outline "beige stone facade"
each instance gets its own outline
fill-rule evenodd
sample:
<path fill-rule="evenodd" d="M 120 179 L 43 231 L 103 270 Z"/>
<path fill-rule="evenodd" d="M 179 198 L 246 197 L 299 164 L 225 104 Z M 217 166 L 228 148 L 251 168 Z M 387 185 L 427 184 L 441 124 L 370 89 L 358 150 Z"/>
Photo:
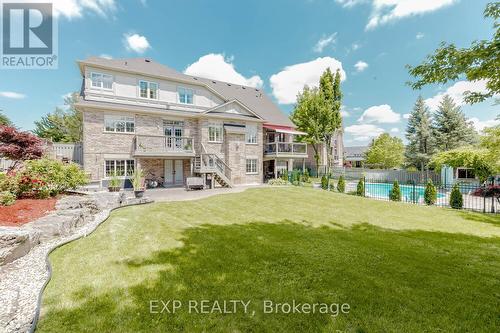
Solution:
<path fill-rule="evenodd" d="M 83 163 L 85 171 L 91 176 L 92 181 L 99 181 L 106 180 L 105 160 L 134 160 L 136 168 L 141 168 L 147 177 L 156 178 L 165 177 L 165 160 L 182 160 L 184 184 L 185 178 L 193 175 L 193 156 L 155 156 L 149 157 L 135 156 L 135 142 L 136 136 L 141 136 L 141 144 L 153 148 L 160 143 L 165 143 L 164 121 L 175 121 L 183 123 L 183 137 L 188 137 L 193 139 L 194 156 L 203 152 L 216 154 L 230 167 L 232 185 L 259 184 L 263 182 L 262 171 L 263 145 L 262 128 L 261 122 L 252 122 L 244 121 L 236 122 L 232 119 L 217 118 L 216 120 L 208 118 L 185 118 L 143 114 L 133 114 L 102 110 L 83 110 L 84 127 Z M 238 124 L 242 126 L 249 124 L 257 126 L 257 143 L 247 144 L 245 133 L 236 134 L 223 132 L 222 142 L 218 143 L 209 142 L 209 126 L 213 123 L 218 123 L 223 127 L 225 123 Z M 105 130 L 105 116 L 128 117 L 134 117 L 134 133 L 110 133 Z M 248 158 L 257 160 L 257 172 L 247 173 L 246 166 Z"/>

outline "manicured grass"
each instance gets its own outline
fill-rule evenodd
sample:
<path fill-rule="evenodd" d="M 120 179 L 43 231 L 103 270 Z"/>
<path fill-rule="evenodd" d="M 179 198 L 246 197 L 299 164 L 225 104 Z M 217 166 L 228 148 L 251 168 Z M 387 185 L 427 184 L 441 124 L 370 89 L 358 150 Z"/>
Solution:
<path fill-rule="evenodd" d="M 43 298 L 42 315 L 37 332 L 168 332 L 173 331 L 268 332 L 334 332 L 338 330 L 350 332 L 382 332 L 459 331 L 492 332 L 500 327 L 500 218 L 431 207 L 421 207 L 398 203 L 383 202 L 317 190 L 298 188 L 251 189 L 239 194 L 223 195 L 197 201 L 136 206 L 119 210 L 92 235 L 56 250 L 51 256 L 54 272 Z M 327 314 L 263 314 L 262 300 L 308 302 L 349 303 L 351 312 L 333 317 Z M 250 309 L 256 314 L 189 314 L 187 306 L 188 300 L 250 300 Z M 173 314 L 150 314 L 149 300 L 180 299 L 185 306 Z"/>

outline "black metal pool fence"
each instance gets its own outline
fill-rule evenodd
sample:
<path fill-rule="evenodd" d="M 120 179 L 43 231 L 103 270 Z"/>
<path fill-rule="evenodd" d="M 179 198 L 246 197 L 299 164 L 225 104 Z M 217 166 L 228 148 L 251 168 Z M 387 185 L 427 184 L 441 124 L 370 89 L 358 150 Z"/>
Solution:
<path fill-rule="evenodd" d="M 390 200 L 390 193 L 393 187 L 394 180 L 397 180 L 400 188 L 401 196 L 401 201 L 412 204 L 426 205 L 425 198 L 425 189 L 428 181 L 431 180 L 436 188 L 436 200 L 433 205 L 445 207 L 450 207 L 450 199 L 453 186 L 457 186 L 462 197 L 462 209 L 486 213 L 500 213 L 500 199 L 498 194 L 500 190 L 499 185 L 496 185 L 492 192 L 492 185 L 481 185 L 476 182 L 466 183 L 454 183 L 445 179 L 442 183 L 441 175 L 431 171 L 417 172 L 411 172 L 404 170 L 384 170 L 353 168 L 333 168 L 330 174 L 331 184 L 336 187 L 339 177 L 343 176 L 346 184 L 345 193 L 354 194 L 357 190 L 357 185 L 360 179 L 363 179 L 365 184 L 362 195 L 366 197 L 381 200 Z M 327 173 L 320 172 L 315 174 L 314 170 L 310 170 L 309 175 L 315 177 L 321 177 Z"/>
<path fill-rule="evenodd" d="M 450 200 L 453 187 L 457 186 L 462 198 L 462 209 L 464 209 L 486 213 L 499 213 L 500 209 L 500 204 L 499 199 L 490 193 L 487 186 L 470 183 L 442 184 L 434 184 L 436 191 L 436 196 L 433 205 L 445 207 L 450 207 Z M 405 183 L 398 183 L 400 190 L 402 202 L 414 204 L 426 205 L 425 198 L 425 191 L 427 183 L 420 183 L 409 181 Z M 387 182 L 371 179 L 364 177 L 364 185 L 362 195 L 366 197 L 381 200 L 390 200 L 390 193 L 394 186 L 393 182 Z M 346 179 L 346 192 L 353 192 L 357 190 L 359 180 Z"/>

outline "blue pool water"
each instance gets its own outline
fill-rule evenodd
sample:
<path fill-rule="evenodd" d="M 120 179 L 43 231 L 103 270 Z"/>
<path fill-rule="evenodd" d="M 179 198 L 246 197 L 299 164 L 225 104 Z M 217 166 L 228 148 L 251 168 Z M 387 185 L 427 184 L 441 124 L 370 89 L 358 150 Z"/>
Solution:
<path fill-rule="evenodd" d="M 366 183 L 365 186 L 366 195 L 372 197 L 389 198 L 389 194 L 394 184 L 388 183 Z M 403 185 L 400 184 L 400 188 L 402 196 L 402 201 L 412 201 L 413 196 L 415 196 L 416 201 L 423 199 L 425 191 L 425 187 L 423 186 Z M 438 192 L 437 197 L 441 199 L 444 195 Z"/>

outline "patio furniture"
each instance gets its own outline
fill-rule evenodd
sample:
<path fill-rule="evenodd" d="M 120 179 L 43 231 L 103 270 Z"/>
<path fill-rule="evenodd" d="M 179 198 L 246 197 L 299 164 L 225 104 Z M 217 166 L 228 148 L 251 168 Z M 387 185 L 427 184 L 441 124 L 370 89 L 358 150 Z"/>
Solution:
<path fill-rule="evenodd" d="M 204 188 L 204 184 L 203 177 L 187 177 L 186 180 L 186 188 L 187 190 L 200 189 L 200 190 Z"/>

